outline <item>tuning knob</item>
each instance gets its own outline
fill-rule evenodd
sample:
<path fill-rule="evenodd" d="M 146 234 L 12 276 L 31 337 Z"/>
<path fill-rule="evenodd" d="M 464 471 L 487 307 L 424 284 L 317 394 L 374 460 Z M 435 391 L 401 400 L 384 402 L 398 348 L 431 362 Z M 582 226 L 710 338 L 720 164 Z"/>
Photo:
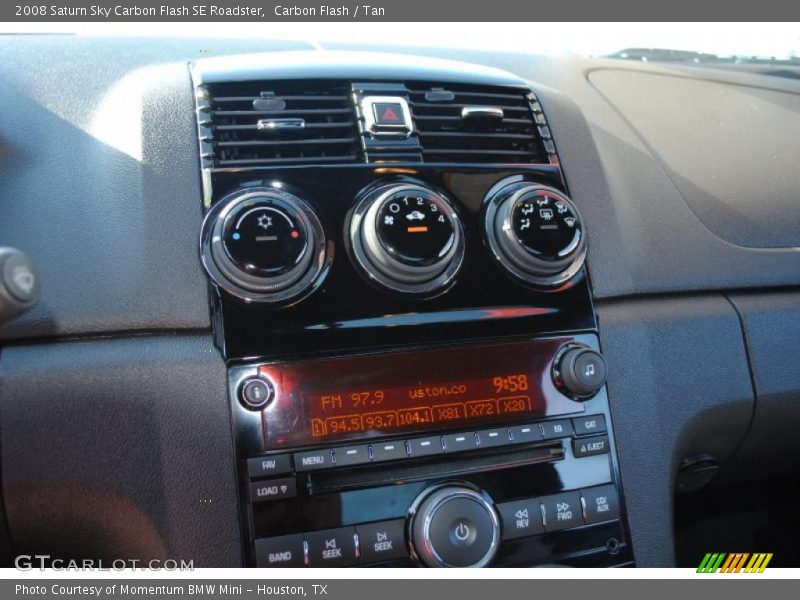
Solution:
<path fill-rule="evenodd" d="M 550 288 L 561 286 L 577 275 L 584 263 L 586 251 L 585 236 L 582 223 L 577 209 L 567 196 L 555 189 L 527 182 L 518 181 L 501 187 L 487 198 L 486 205 L 485 230 L 487 242 L 496 260 L 509 272 L 522 281 L 539 287 Z"/>
<path fill-rule="evenodd" d="M 298 197 L 285 191 L 272 188 L 251 188 L 235 192 L 215 204 L 205 218 L 201 236 L 201 253 L 204 266 L 212 280 L 220 287 L 235 296 L 248 302 L 275 303 L 286 303 L 310 292 L 321 280 L 330 262 L 332 253 L 326 244 L 324 232 L 319 220 L 311 207 Z"/>
<path fill-rule="evenodd" d="M 580 345 L 571 345 L 566 347 L 560 352 L 555 361 L 553 374 L 556 386 L 567 395 L 579 400 L 585 400 L 597 393 L 606 382 L 607 371 L 606 364 L 601 354 L 589 347 Z"/>
<path fill-rule="evenodd" d="M 495 555 L 499 542 L 500 530 L 499 519 L 490 499 L 483 493 L 461 485 L 447 485 L 423 494 L 416 502 L 412 511 L 409 527 L 410 538 L 415 556 L 425 565 L 431 567 L 481 567 L 487 565 Z"/>
<path fill-rule="evenodd" d="M 350 224 L 350 240 L 354 258 L 361 271 L 372 281 L 389 290 L 412 294 L 428 295 L 442 290 L 452 283 L 464 257 L 464 236 L 462 226 L 454 207 L 444 195 L 424 186 L 406 183 L 385 185 L 366 193 L 354 209 Z"/>

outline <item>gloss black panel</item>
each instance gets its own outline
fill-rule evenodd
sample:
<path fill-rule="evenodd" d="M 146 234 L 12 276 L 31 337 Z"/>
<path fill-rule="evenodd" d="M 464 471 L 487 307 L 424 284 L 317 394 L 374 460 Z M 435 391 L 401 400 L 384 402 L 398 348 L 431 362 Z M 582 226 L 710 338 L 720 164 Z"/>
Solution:
<path fill-rule="evenodd" d="M 559 170 L 555 165 L 534 165 L 518 168 L 416 165 L 362 165 L 272 169 L 243 173 L 232 170 L 219 170 L 212 173 L 214 199 L 245 185 L 278 185 L 304 198 L 314 207 L 335 249 L 331 269 L 319 288 L 303 301 L 287 309 L 272 309 L 244 304 L 223 294 L 218 300 L 217 334 L 229 359 L 256 357 L 288 357 L 346 349 L 395 347 L 418 343 L 421 338 L 442 341 L 531 333 L 590 330 L 595 326 L 586 278 L 580 275 L 571 284 L 555 292 L 535 291 L 511 280 L 493 261 L 483 239 L 483 200 L 489 190 L 500 181 L 515 177 L 565 190 Z M 419 182 L 442 191 L 453 200 L 465 231 L 467 257 L 452 287 L 435 297 L 420 299 L 385 291 L 369 283 L 352 265 L 347 238 L 348 217 L 361 192 L 386 182 Z"/>

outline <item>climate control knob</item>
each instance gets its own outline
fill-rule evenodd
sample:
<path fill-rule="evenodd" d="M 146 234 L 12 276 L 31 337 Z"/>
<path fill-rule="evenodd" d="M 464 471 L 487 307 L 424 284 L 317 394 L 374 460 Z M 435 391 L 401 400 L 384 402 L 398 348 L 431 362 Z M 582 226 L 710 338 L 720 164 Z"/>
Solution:
<path fill-rule="evenodd" d="M 285 303 L 308 293 L 321 278 L 331 258 L 322 227 L 312 208 L 297 196 L 274 188 L 251 188 L 238 191 L 223 199 L 212 207 L 203 224 L 201 247 L 203 263 L 209 275 L 216 284 L 233 295 L 246 301 L 269 303 Z"/>
<path fill-rule="evenodd" d="M 548 288 L 561 286 L 574 277 L 580 270 L 585 260 L 586 246 L 584 229 L 577 209 L 567 196 L 555 189 L 522 181 L 518 181 L 501 187 L 486 199 L 485 233 L 488 244 L 497 261 L 509 272 L 522 281 L 539 287 Z"/>
<path fill-rule="evenodd" d="M 428 295 L 446 288 L 453 280 L 464 258 L 464 236 L 462 226 L 452 203 L 442 194 L 422 185 L 402 183 L 386 185 L 367 192 L 356 206 L 351 219 L 349 232 L 353 256 L 361 271 L 371 280 L 392 291 L 414 294 Z"/>
<path fill-rule="evenodd" d="M 412 511 L 409 529 L 409 535 L 415 555 L 424 565 L 431 567 L 481 567 L 487 565 L 495 555 L 499 543 L 500 529 L 498 516 L 490 499 L 483 493 L 461 485 L 447 485 L 436 489 L 418 499 Z"/>

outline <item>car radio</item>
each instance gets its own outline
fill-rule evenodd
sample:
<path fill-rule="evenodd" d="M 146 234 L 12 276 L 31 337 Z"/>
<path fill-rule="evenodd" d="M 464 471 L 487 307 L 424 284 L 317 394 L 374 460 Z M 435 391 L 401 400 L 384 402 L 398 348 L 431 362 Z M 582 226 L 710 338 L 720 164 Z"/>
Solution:
<path fill-rule="evenodd" d="M 200 237 L 200 257 L 209 277 L 215 340 L 227 362 L 245 562 L 256 567 L 393 566 L 533 566 L 542 564 L 616 566 L 633 563 L 610 412 L 585 259 L 589 226 L 571 199 L 541 102 L 523 81 L 497 71 L 428 69 L 433 79 L 418 79 L 415 67 L 382 66 L 396 77 L 381 76 L 372 64 L 339 71 L 327 65 L 295 64 L 292 79 L 273 78 L 270 65 L 229 64 L 212 58 L 193 67 L 206 215 Z"/>

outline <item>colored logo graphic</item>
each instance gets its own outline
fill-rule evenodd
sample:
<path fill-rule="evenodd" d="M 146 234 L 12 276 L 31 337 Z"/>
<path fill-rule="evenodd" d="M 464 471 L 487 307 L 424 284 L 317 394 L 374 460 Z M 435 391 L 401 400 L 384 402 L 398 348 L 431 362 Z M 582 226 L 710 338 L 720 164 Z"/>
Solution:
<path fill-rule="evenodd" d="M 728 554 L 724 553 L 706 553 L 696 572 L 699 573 L 763 573 L 773 556 L 773 553 L 732 553 Z"/>

